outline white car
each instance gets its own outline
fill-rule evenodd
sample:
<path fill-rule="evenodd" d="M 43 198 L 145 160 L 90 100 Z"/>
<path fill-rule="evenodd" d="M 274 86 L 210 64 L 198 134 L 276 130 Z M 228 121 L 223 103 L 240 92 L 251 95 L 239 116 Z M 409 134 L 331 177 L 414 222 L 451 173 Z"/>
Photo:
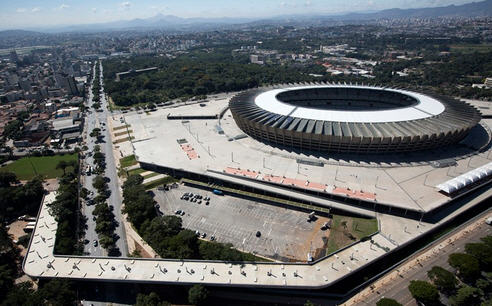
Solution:
<path fill-rule="evenodd" d="M 492 225 L 492 217 L 488 217 L 485 221 L 486 224 L 491 225 Z"/>

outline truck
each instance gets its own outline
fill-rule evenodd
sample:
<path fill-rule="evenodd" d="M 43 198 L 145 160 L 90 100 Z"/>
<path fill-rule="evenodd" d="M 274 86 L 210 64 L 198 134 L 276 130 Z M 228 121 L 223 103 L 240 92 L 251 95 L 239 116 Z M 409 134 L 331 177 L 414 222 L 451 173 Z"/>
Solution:
<path fill-rule="evenodd" d="M 219 195 L 223 195 L 223 192 L 221 190 L 215 189 L 213 191 L 214 194 Z"/>

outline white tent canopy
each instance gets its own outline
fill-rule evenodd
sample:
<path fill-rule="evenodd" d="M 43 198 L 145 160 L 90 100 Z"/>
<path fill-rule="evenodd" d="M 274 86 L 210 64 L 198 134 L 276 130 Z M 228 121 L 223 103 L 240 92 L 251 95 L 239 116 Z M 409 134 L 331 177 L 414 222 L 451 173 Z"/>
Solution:
<path fill-rule="evenodd" d="M 492 161 L 490 163 L 470 171 L 450 180 L 447 181 L 436 186 L 437 188 L 446 193 L 449 194 L 461 189 L 479 180 L 483 179 L 492 175 Z"/>

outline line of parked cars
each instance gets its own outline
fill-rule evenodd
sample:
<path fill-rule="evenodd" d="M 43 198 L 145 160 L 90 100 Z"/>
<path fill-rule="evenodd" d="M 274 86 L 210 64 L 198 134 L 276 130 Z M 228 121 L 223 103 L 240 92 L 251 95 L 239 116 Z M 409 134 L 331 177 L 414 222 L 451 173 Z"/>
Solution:
<path fill-rule="evenodd" d="M 195 203 L 200 204 L 204 201 L 205 205 L 209 205 L 210 203 L 210 197 L 207 197 L 209 196 L 203 197 L 202 195 L 185 192 L 181 197 L 181 200 L 189 201 Z"/>

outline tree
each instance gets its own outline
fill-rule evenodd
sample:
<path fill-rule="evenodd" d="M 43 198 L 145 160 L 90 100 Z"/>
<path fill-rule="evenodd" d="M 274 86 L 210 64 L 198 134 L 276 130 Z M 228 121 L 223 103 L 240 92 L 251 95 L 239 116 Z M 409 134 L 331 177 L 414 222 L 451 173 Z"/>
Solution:
<path fill-rule="evenodd" d="M 143 178 L 141 175 L 135 174 L 137 175 L 130 175 L 127 180 L 123 183 L 123 188 L 131 187 L 132 186 L 136 186 L 142 184 L 144 179 Z"/>
<path fill-rule="evenodd" d="M 19 120 L 12 120 L 5 125 L 3 133 L 3 136 L 7 137 L 7 138 L 15 140 L 19 139 L 22 135 L 23 122 Z"/>
<path fill-rule="evenodd" d="M 157 241 L 162 238 L 169 237 L 176 235 L 181 231 L 182 227 L 182 219 L 177 216 L 171 215 L 165 215 L 167 216 L 153 218 L 150 225 L 143 230 L 144 236 L 146 241 Z"/>
<path fill-rule="evenodd" d="M 199 306 L 204 304 L 208 298 L 209 292 L 204 286 L 200 285 L 194 285 L 189 289 L 188 294 L 188 300 L 191 304 Z"/>
<path fill-rule="evenodd" d="M 10 267 L 6 264 L 2 265 L 0 265 L 0 299 L 3 299 L 11 289 L 13 287 L 14 281 L 14 277 L 13 272 Z"/>
<path fill-rule="evenodd" d="M 454 274 L 439 266 L 435 266 L 430 269 L 427 274 L 430 279 L 437 288 L 442 291 L 449 294 L 455 291 L 458 284 L 458 282 Z"/>
<path fill-rule="evenodd" d="M 154 292 L 151 292 L 151 293 L 147 295 L 143 294 L 138 294 L 136 300 L 136 306 L 165 306 L 170 305 L 169 303 L 165 301 L 161 301 L 160 297 Z"/>
<path fill-rule="evenodd" d="M 87 198 L 89 194 L 89 190 L 87 188 L 83 187 L 80 190 L 80 197 L 84 199 L 88 199 Z"/>
<path fill-rule="evenodd" d="M 76 295 L 72 288 L 72 283 L 68 281 L 59 279 L 53 279 L 46 283 L 41 288 L 39 293 L 40 295 L 47 305 L 76 305 L 77 296 Z"/>
<path fill-rule="evenodd" d="M 378 306 L 401 306 L 403 305 L 393 299 L 387 298 L 382 298 L 375 304 Z"/>
<path fill-rule="evenodd" d="M 67 162 L 64 160 L 62 160 L 58 162 L 56 166 L 56 169 L 61 169 L 63 170 L 63 174 L 65 174 L 65 171 L 68 166 Z"/>
<path fill-rule="evenodd" d="M 2 305 L 18 305 L 35 306 L 44 304 L 42 299 L 39 293 L 33 290 L 31 282 L 23 282 L 18 284 L 11 289 L 8 294 L 6 298 L 2 301 Z"/>
<path fill-rule="evenodd" d="M 467 282 L 474 282 L 480 275 L 480 270 L 479 261 L 474 257 L 468 254 L 462 253 L 453 253 L 448 257 L 448 262 L 451 266 L 457 270 L 458 276 Z"/>
<path fill-rule="evenodd" d="M 476 258 L 479 262 L 482 270 L 489 271 L 492 267 L 492 243 L 486 243 L 487 239 L 488 238 L 484 237 L 481 243 L 469 243 L 465 245 L 465 252 L 470 255 Z"/>
<path fill-rule="evenodd" d="M 462 306 L 479 305 L 480 301 L 480 291 L 479 289 L 468 286 L 465 285 L 464 287 L 460 288 L 457 292 L 456 296 L 451 297 L 451 304 L 455 306 Z"/>
<path fill-rule="evenodd" d="M 89 135 L 92 137 L 99 138 L 101 135 L 101 129 L 99 128 L 94 128 Z"/>
<path fill-rule="evenodd" d="M 439 292 L 435 286 L 425 281 L 416 280 L 412 280 L 408 288 L 413 297 L 418 301 L 422 302 L 426 305 L 433 305 L 439 303 Z"/>
<path fill-rule="evenodd" d="M 0 188 L 3 187 L 8 187 L 12 184 L 17 182 L 17 178 L 15 174 L 11 172 L 0 172 Z"/>
<path fill-rule="evenodd" d="M 93 182 L 93 187 L 97 189 L 100 192 L 107 188 L 107 184 L 105 178 L 99 175 L 97 176 L 96 176 Z"/>

